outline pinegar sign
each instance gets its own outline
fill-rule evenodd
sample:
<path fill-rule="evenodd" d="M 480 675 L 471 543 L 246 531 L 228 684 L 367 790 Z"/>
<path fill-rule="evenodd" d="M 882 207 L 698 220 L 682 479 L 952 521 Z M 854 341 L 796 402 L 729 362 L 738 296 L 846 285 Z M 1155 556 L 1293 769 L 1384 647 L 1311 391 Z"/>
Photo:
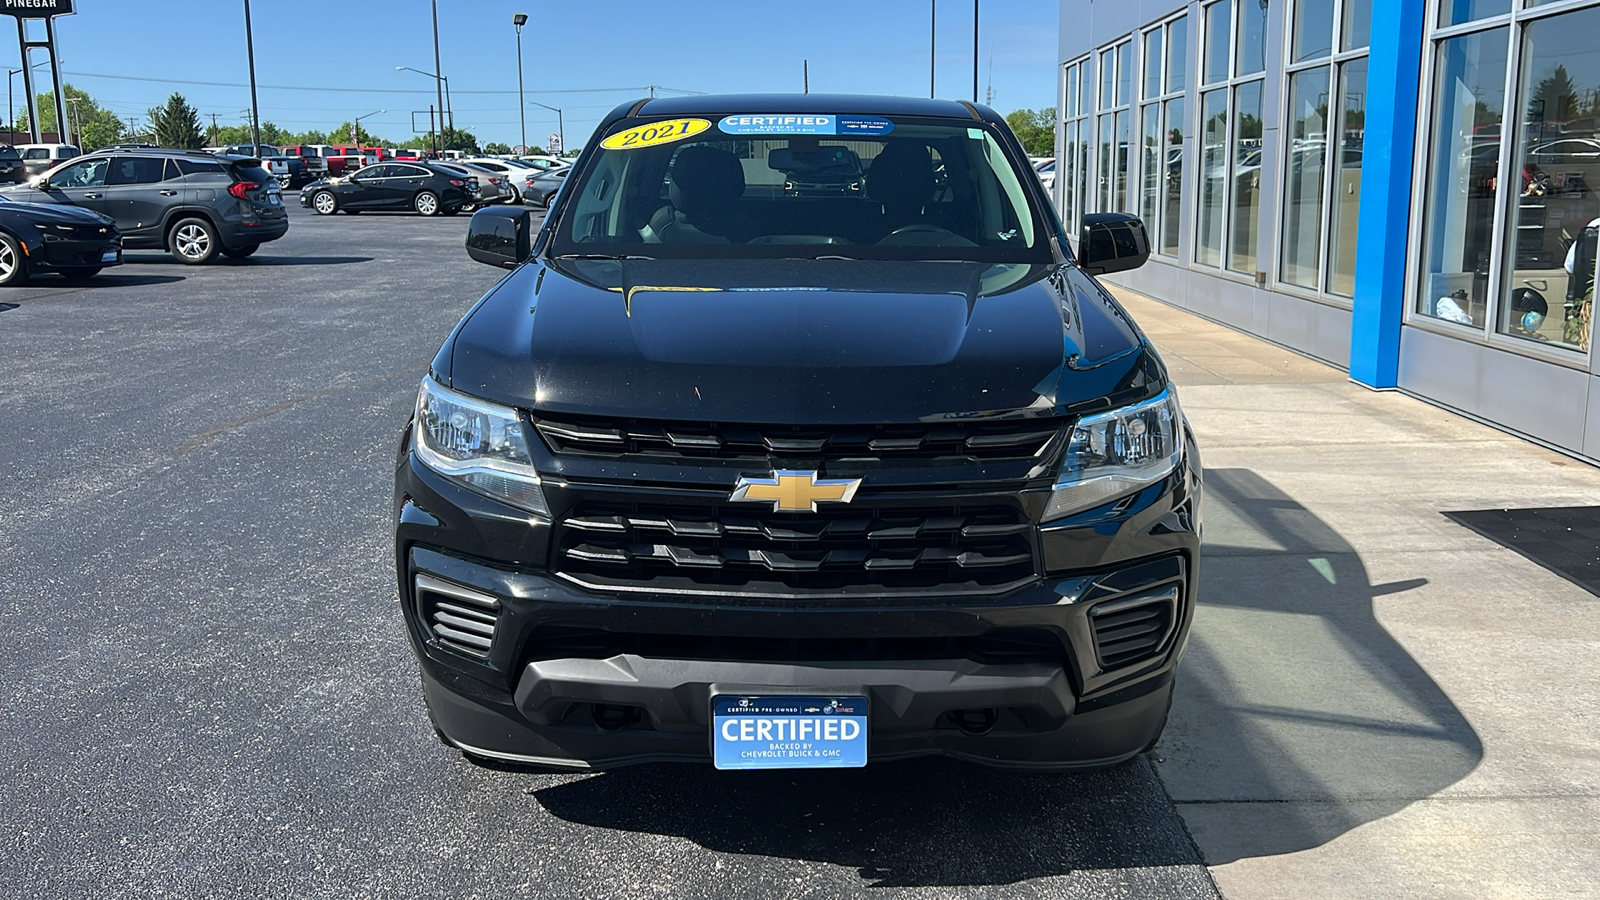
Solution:
<path fill-rule="evenodd" d="M 21 18 L 47 18 L 74 13 L 74 0 L 0 0 L 0 14 Z"/>

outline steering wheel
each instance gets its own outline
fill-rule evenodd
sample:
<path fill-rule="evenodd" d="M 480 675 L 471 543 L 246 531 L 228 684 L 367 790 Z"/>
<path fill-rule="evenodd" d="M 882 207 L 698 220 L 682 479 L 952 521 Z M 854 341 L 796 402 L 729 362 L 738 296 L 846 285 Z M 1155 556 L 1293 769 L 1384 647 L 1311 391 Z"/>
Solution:
<path fill-rule="evenodd" d="M 890 236 L 903 234 L 920 233 L 927 233 L 955 235 L 950 229 L 929 223 L 912 223 L 895 229 L 890 232 Z"/>

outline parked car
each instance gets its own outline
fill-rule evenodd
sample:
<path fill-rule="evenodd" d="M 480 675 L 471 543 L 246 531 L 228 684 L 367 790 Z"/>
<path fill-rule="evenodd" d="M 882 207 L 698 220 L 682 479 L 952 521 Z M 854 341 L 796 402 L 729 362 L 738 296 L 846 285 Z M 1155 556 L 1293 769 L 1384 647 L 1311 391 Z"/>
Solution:
<path fill-rule="evenodd" d="M 29 176 L 22 154 L 14 147 L 7 145 L 0 145 L 0 184 L 15 184 L 27 182 Z"/>
<path fill-rule="evenodd" d="M 1009 127 L 991 110 L 946 100 L 760 94 L 631 101 L 608 115 L 536 235 L 533 211 L 496 206 L 475 213 L 465 241 L 470 257 L 512 271 L 472 307 L 434 357 L 400 441 L 392 509 L 399 606 L 436 732 L 470 757 L 588 770 L 672 759 L 739 768 L 846 766 L 938 754 L 1019 771 L 1111 766 L 1152 748 L 1163 731 L 1197 598 L 1201 489 L 1199 457 L 1162 359 L 1096 275 L 1133 269 L 1149 258 L 1148 233 L 1133 215 L 1086 214 L 1076 254 Z M 810 153 L 819 137 L 781 127 L 837 118 L 861 130 L 835 139 L 872 161 L 862 193 L 798 198 L 756 178 L 778 148 Z M 964 188 L 940 190 L 934 152 Z"/>
<path fill-rule="evenodd" d="M 278 182 L 255 157 L 217 156 L 200 151 L 142 149 L 99 151 L 72 159 L 50 170 L 30 184 L 0 190 L 8 200 L 79 207 L 111 217 L 121 230 L 125 249 L 162 248 L 187 265 L 207 263 L 220 254 L 233 258 L 248 257 L 263 244 L 287 234 L 289 222 Z"/>
<path fill-rule="evenodd" d="M 432 165 L 460 174 L 463 179 L 476 186 L 476 193 L 466 209 L 473 209 L 488 205 L 520 202 L 521 198 L 520 192 L 505 175 L 480 166 L 465 162 L 447 162 L 435 161 Z"/>
<path fill-rule="evenodd" d="M 304 183 L 306 170 L 305 161 L 297 155 L 286 155 L 280 148 L 270 145 L 229 145 L 222 150 L 223 156 L 252 157 L 258 159 L 263 167 L 276 179 L 282 189 L 288 189 Z"/>
<path fill-rule="evenodd" d="M 78 147 L 69 144 L 55 143 L 53 144 L 28 144 L 18 145 L 17 149 L 24 158 L 28 175 L 37 175 L 57 165 L 63 161 L 79 156 L 81 152 Z"/>
<path fill-rule="evenodd" d="M 21 285 L 36 273 L 55 271 L 68 278 L 89 278 L 104 268 L 122 264 L 122 234 L 113 220 L 103 214 L 70 206 L 17 202 L 0 193 L 0 287 Z"/>
<path fill-rule="evenodd" d="M 297 157 L 302 160 L 302 171 L 297 173 L 292 186 L 298 186 L 324 177 L 328 174 L 326 162 L 323 158 L 319 147 L 312 145 L 291 145 L 280 148 L 284 156 Z"/>
<path fill-rule="evenodd" d="M 530 174 L 525 176 L 521 190 L 523 203 L 541 206 L 548 208 L 556 193 L 565 182 L 570 167 L 563 167 Z"/>
<path fill-rule="evenodd" d="M 351 214 L 371 210 L 414 211 L 424 216 L 453 215 L 472 202 L 478 188 L 473 179 L 431 163 L 388 162 L 366 167 L 349 176 L 315 182 L 301 190 L 301 204 L 323 215 L 331 215 L 341 210 Z"/>
<path fill-rule="evenodd" d="M 357 148 L 341 146 L 332 146 L 327 148 L 324 153 L 324 159 L 327 165 L 327 176 L 331 178 L 346 176 L 355 172 L 364 167 L 368 163 L 365 155 Z"/>
<path fill-rule="evenodd" d="M 516 157 L 516 160 L 538 169 L 545 170 L 569 166 L 573 160 L 548 156 L 536 155 Z"/>

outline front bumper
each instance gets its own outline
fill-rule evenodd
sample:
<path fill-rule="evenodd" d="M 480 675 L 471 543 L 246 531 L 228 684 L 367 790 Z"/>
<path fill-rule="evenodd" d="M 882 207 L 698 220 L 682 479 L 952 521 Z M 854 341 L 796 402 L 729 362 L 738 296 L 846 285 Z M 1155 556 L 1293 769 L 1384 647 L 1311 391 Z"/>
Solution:
<path fill-rule="evenodd" d="M 1194 609 L 1200 474 L 1186 464 L 1167 481 L 1107 510 L 1090 511 L 1038 529 L 1039 557 L 1049 574 L 998 595 L 771 599 L 626 593 L 589 588 L 549 571 L 549 530 L 529 516 L 446 482 L 403 451 L 397 473 L 397 574 L 408 635 L 418 655 L 429 713 L 446 739 L 475 756 L 585 768 L 664 760 L 710 761 L 710 698 L 716 694 L 853 694 L 870 698 L 869 760 L 945 755 L 997 766 L 1050 769 L 1108 765 L 1146 750 L 1161 731 Z M 1151 611 L 1148 651 L 1129 656 L 1113 651 L 1112 617 L 1129 608 Z M 479 622 L 459 631 L 461 609 Z"/>
<path fill-rule="evenodd" d="M 93 237 L 50 237 L 43 241 L 41 249 L 37 255 L 32 257 L 34 263 L 50 269 L 101 268 L 123 264 L 121 235 L 103 237 L 98 235 Z M 104 259 L 107 253 L 115 253 L 111 261 Z"/>

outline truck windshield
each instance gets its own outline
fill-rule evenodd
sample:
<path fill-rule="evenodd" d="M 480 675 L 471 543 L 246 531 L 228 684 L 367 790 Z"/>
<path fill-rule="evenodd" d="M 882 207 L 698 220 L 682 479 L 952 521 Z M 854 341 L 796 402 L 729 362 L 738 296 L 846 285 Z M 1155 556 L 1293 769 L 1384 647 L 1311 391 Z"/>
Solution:
<path fill-rule="evenodd" d="M 786 115 L 624 120 L 608 131 L 590 162 L 567 186 L 551 250 L 553 255 L 677 258 L 770 258 L 953 259 L 986 262 L 1047 263 L 1052 257 L 1049 239 L 1053 220 L 1023 187 L 1029 171 L 1009 156 L 986 122 L 929 118 Z"/>

